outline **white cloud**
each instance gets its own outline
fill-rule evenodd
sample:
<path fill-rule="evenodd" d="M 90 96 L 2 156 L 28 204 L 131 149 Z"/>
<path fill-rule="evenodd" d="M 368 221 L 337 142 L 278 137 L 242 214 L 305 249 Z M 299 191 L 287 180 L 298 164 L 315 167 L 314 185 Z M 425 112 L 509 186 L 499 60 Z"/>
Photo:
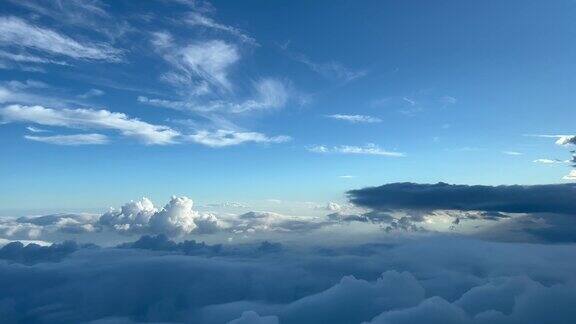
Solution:
<path fill-rule="evenodd" d="M 257 143 L 281 143 L 289 141 L 291 138 L 287 136 L 279 136 L 269 137 L 261 133 L 255 132 L 245 132 L 220 129 L 216 131 L 199 131 L 195 134 L 187 136 L 190 141 L 200 144 L 212 147 L 222 147 L 242 144 L 250 142 Z"/>
<path fill-rule="evenodd" d="M 570 145 L 568 144 L 576 145 L 576 135 L 562 135 L 564 136 L 559 136 L 557 142 L 556 140 L 556 144 L 561 145 Z"/>
<path fill-rule="evenodd" d="M 556 159 L 537 159 L 532 162 L 536 163 L 547 164 L 553 164 L 564 163 L 566 162 Z"/>
<path fill-rule="evenodd" d="M 238 52 L 235 46 L 218 40 L 213 40 L 205 42 L 192 44 L 184 48 L 180 54 L 183 64 L 196 74 L 208 80 L 213 83 L 217 83 L 226 88 L 231 88 L 227 75 L 229 67 L 238 61 L 240 57 Z"/>
<path fill-rule="evenodd" d="M 105 226 L 122 233 L 134 234 L 143 233 L 164 234 L 170 236 L 179 236 L 192 233 L 211 233 L 222 229 L 225 225 L 214 214 L 208 213 L 201 213 L 193 209 L 194 205 L 192 200 L 187 197 L 174 197 L 162 209 L 158 210 L 149 199 L 143 198 L 139 201 L 126 203 L 120 210 L 111 210 L 100 217 L 99 224 Z"/>
<path fill-rule="evenodd" d="M 287 44 L 281 48 L 286 51 L 290 58 L 307 66 L 313 71 L 328 79 L 345 82 L 349 82 L 359 78 L 363 77 L 367 74 L 366 71 L 356 70 L 351 69 L 335 61 L 321 62 L 315 62 L 303 54 L 291 52 L 289 52 Z"/>
<path fill-rule="evenodd" d="M 568 144 L 576 145 L 576 135 L 543 135 L 540 134 L 536 135 L 524 135 L 527 136 L 537 137 L 546 138 L 555 138 L 557 139 L 555 143 L 558 145 L 563 145 L 561 146 L 570 145 Z"/>
<path fill-rule="evenodd" d="M 80 95 L 77 96 L 80 98 L 85 99 L 93 97 L 101 96 L 105 94 L 105 92 L 101 90 L 93 88 L 84 93 Z"/>
<path fill-rule="evenodd" d="M 440 98 L 440 100 L 443 104 L 448 105 L 452 105 L 457 103 L 458 101 L 455 97 L 449 96 L 444 96 Z"/>
<path fill-rule="evenodd" d="M 57 126 L 80 129 L 106 129 L 119 131 L 124 136 L 137 138 L 147 144 L 154 144 L 161 145 L 174 143 L 176 138 L 180 133 L 166 126 L 155 125 L 144 122 L 137 119 L 133 119 L 122 113 L 112 112 L 105 110 L 81 109 L 59 109 L 59 110 L 37 106 L 10 105 L 0 109 L 0 115 L 5 122 L 26 122 L 49 126 Z"/>
<path fill-rule="evenodd" d="M 52 54 L 66 56 L 76 59 L 101 60 L 108 61 L 119 61 L 122 52 L 105 44 L 85 43 L 81 43 L 73 39 L 49 29 L 39 27 L 28 23 L 20 18 L 12 17 L 0 17 L 0 44 L 7 46 L 11 46 L 22 47 L 45 52 Z"/>
<path fill-rule="evenodd" d="M 154 34 L 153 44 L 160 47 L 158 49 L 166 60 L 174 66 L 177 70 L 168 73 L 165 77 L 168 81 L 190 85 L 192 89 L 195 87 L 206 88 L 205 81 L 218 89 L 222 89 L 228 91 L 233 87 L 228 79 L 228 74 L 230 67 L 240 59 L 240 55 L 235 45 L 219 40 L 212 40 L 193 43 L 185 47 L 179 47 L 174 44 L 173 40 L 164 33 L 159 34 Z"/>
<path fill-rule="evenodd" d="M 194 13 L 190 13 L 186 20 L 187 23 L 193 26 L 199 26 L 213 29 L 221 31 L 226 32 L 238 38 L 243 42 L 253 45 L 258 45 L 255 39 L 247 35 L 243 32 L 237 28 L 219 23 L 215 21 L 211 18 L 196 12 L 192 12 Z"/>
<path fill-rule="evenodd" d="M 143 96 L 137 97 L 138 102 L 150 105 L 177 110 L 201 113 L 211 112 L 228 113 L 236 114 L 257 111 L 262 111 L 281 108 L 286 105 L 289 98 L 289 94 L 287 88 L 281 81 L 271 78 L 264 78 L 254 83 L 254 98 L 237 103 L 229 101 L 219 100 L 211 101 L 204 103 L 199 103 L 192 101 L 177 101 L 154 98 L 150 98 Z"/>
<path fill-rule="evenodd" d="M 349 179 L 357 177 L 353 175 L 341 175 L 337 177 L 344 179 Z"/>
<path fill-rule="evenodd" d="M 335 114 L 331 115 L 326 116 L 333 119 L 348 121 L 348 122 L 357 123 L 378 123 L 382 121 L 381 119 L 374 117 L 363 115 L 356 115 L 338 114 Z"/>
<path fill-rule="evenodd" d="M 563 177 L 564 180 L 576 181 L 576 170 L 571 170 L 569 174 Z"/>
<path fill-rule="evenodd" d="M 506 155 L 518 156 L 523 155 L 523 153 L 514 151 L 503 151 L 502 153 Z"/>
<path fill-rule="evenodd" d="M 193 209 L 193 201 L 186 197 L 173 197 L 170 201 L 163 209 L 158 212 L 153 214 L 150 219 L 150 227 L 153 233 L 163 233 L 170 236 L 176 236 L 191 233 L 197 226 L 194 220 L 200 216 L 198 212 Z"/>
<path fill-rule="evenodd" d="M 362 147 L 358 146 L 351 146 L 345 145 L 329 147 L 328 146 L 320 145 L 312 146 L 307 148 L 308 151 L 316 153 L 326 153 L 345 154 L 368 155 L 374 155 L 394 157 L 402 157 L 406 154 L 399 152 L 387 151 L 374 144 L 368 144 Z"/>
<path fill-rule="evenodd" d="M 27 129 L 27 130 L 33 133 L 38 133 L 49 132 L 46 130 L 42 129 L 30 126 L 29 126 L 25 128 Z"/>
<path fill-rule="evenodd" d="M 72 135 L 64 135 L 42 136 L 35 136 L 29 135 L 23 136 L 29 140 L 51 144 L 60 145 L 72 146 L 83 145 L 100 145 L 108 143 L 108 139 L 105 135 L 99 134 L 76 134 Z"/>
<path fill-rule="evenodd" d="M 12 61 L 22 63 L 30 63 L 45 64 L 68 65 L 68 63 L 61 61 L 50 59 L 39 57 L 34 55 L 18 53 L 18 54 L 8 52 L 0 50 L 0 58 L 6 59 Z"/>
<path fill-rule="evenodd" d="M 42 16 L 54 21 L 60 25 L 69 26 L 86 29 L 92 32 L 100 33 L 109 38 L 114 40 L 133 29 L 128 22 L 118 15 L 110 15 L 106 10 L 109 5 L 103 1 L 97 0 L 64 0 L 45 1 L 29 0 L 7 0 L 30 11 L 31 15 L 35 18 Z"/>

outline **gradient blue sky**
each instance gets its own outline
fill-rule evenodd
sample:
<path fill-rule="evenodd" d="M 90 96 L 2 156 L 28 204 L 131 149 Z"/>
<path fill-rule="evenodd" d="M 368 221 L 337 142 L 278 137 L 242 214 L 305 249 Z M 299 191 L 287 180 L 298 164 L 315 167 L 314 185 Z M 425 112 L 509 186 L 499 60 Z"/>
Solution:
<path fill-rule="evenodd" d="M 153 1 L 53 2 L 13 0 L 0 2 L 0 214 L 18 214 L 30 211 L 98 210 L 144 196 L 164 202 L 173 194 L 189 196 L 201 204 L 235 202 L 261 206 L 280 200 L 290 203 L 343 201 L 345 190 L 400 181 L 472 184 L 523 184 L 558 183 L 569 172 L 567 148 L 554 144 L 554 139 L 529 135 L 573 134 L 576 100 L 576 2 L 565 0 L 543 1 L 289 1 Z M 559 163 L 534 163 L 538 159 L 559 159 Z"/>

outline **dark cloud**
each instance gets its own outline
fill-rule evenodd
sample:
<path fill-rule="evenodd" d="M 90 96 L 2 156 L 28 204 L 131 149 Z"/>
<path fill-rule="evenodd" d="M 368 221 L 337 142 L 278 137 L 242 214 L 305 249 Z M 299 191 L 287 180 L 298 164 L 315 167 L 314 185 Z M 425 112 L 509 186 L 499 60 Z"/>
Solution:
<path fill-rule="evenodd" d="M 96 246 L 92 245 L 85 245 L 81 246 L 73 241 L 67 241 L 57 244 L 53 244 L 49 246 L 43 246 L 33 243 L 25 245 L 20 242 L 16 241 L 7 244 L 0 249 L 0 259 L 7 260 L 14 262 L 26 264 L 33 264 L 39 262 L 55 262 L 59 261 L 70 254 L 76 251 L 81 247 L 87 248 Z"/>
<path fill-rule="evenodd" d="M 491 212 L 526 213 L 545 213 L 576 214 L 576 186 L 571 184 L 531 185 L 524 186 L 516 185 L 507 186 L 459 185 L 452 185 L 444 183 L 430 184 L 402 183 L 392 183 L 376 187 L 372 187 L 348 191 L 348 195 L 351 202 L 359 206 L 380 210 L 396 209 L 429 210 L 446 209 L 468 211 L 473 210 Z"/>

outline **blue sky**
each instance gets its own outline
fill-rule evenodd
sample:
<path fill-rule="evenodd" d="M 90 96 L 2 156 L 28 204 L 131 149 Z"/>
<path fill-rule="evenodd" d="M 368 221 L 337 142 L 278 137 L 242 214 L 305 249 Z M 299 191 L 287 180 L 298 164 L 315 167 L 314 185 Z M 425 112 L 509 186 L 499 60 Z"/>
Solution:
<path fill-rule="evenodd" d="M 144 196 L 163 202 L 173 194 L 190 196 L 202 204 L 236 202 L 282 210 L 308 202 L 344 201 L 345 190 L 400 181 L 491 185 L 557 183 L 569 180 L 568 148 L 555 144 L 555 135 L 573 135 L 576 75 L 575 68 L 576 4 L 572 1 L 361 1 L 279 1 L 178 1 L 43 2 L 29 1 L 3 1 L 0 7 L 0 207 L 2 214 L 57 210 L 98 210 Z"/>

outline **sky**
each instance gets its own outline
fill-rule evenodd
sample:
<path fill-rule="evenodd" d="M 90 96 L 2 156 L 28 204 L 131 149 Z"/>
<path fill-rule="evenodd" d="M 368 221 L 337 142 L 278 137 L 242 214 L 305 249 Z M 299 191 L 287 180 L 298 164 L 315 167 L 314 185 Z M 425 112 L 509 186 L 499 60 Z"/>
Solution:
<path fill-rule="evenodd" d="M 403 1 L 268 2 L 132 1 L 3 1 L 0 7 L 0 143 L 3 154 L 0 160 L 0 203 L 2 216 L 53 211 L 100 211 L 143 196 L 163 202 L 173 195 L 187 195 L 204 204 L 235 202 L 269 208 L 269 201 L 285 201 L 279 210 L 294 209 L 299 202 L 345 201 L 345 190 L 399 181 L 490 185 L 560 183 L 569 171 L 567 148 L 554 144 L 555 139 L 531 135 L 571 135 L 576 97 L 571 89 L 576 79 L 573 61 L 576 5 L 571 1 L 499 1 L 467 2 L 446 0 L 441 2 Z M 543 159 L 559 163 L 537 163 Z"/>
<path fill-rule="evenodd" d="M 357 324 L 505 324 L 576 323 L 576 136 L 574 132 L 576 68 L 576 2 L 569 0 L 306 1 L 96 0 L 0 0 L 0 322 L 27 323 Z"/>

